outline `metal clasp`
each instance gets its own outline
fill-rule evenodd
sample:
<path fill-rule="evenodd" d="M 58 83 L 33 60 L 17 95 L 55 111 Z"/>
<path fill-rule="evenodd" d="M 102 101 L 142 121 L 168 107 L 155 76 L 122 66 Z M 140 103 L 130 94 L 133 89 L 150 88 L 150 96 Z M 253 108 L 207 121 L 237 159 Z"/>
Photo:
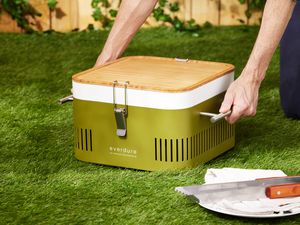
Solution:
<path fill-rule="evenodd" d="M 126 122 L 126 118 L 128 114 L 127 95 L 127 87 L 129 83 L 129 80 L 122 84 L 124 84 L 124 98 L 125 98 L 124 102 L 125 108 L 119 108 L 117 107 L 115 91 L 116 85 L 121 83 L 119 83 L 117 80 L 113 82 L 113 98 L 114 112 L 117 128 L 117 135 L 121 137 L 127 136 L 126 135 L 127 129 Z"/>

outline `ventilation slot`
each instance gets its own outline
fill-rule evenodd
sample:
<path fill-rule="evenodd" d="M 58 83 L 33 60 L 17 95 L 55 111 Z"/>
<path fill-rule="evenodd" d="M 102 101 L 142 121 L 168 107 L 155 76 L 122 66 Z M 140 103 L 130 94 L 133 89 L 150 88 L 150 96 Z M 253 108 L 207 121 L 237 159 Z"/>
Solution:
<path fill-rule="evenodd" d="M 183 162 L 184 160 L 184 139 L 182 139 L 182 143 L 181 147 L 182 145 L 181 151 L 182 149 L 182 158 L 181 156 Z"/>
<path fill-rule="evenodd" d="M 157 162 L 157 138 L 155 138 L 155 159 Z"/>
<path fill-rule="evenodd" d="M 176 141 L 176 159 L 177 163 L 179 159 L 178 153 L 179 155 L 179 148 L 178 150 L 179 146 L 179 143 L 177 142 L 179 142 L 177 138 Z"/>
<path fill-rule="evenodd" d="M 171 138 L 170 143 L 170 154 L 171 152 L 170 159 L 172 163 L 173 161 L 173 141 Z"/>
<path fill-rule="evenodd" d="M 234 130 L 233 126 L 224 121 L 220 121 L 222 122 L 217 123 L 212 126 L 197 133 L 192 136 L 178 139 L 154 138 L 154 147 L 155 153 L 154 157 L 156 161 L 167 162 L 178 162 L 182 161 L 191 160 L 205 153 L 221 144 L 225 141 L 230 138 L 234 135 Z M 78 146 L 82 143 L 78 140 L 77 142 Z"/>
<path fill-rule="evenodd" d="M 165 139 L 165 160 L 167 163 L 168 159 L 168 148 L 167 139 Z"/>
<path fill-rule="evenodd" d="M 92 130 L 90 129 L 79 128 L 75 128 L 75 147 L 78 149 L 85 151 L 93 151 L 93 141 Z"/>

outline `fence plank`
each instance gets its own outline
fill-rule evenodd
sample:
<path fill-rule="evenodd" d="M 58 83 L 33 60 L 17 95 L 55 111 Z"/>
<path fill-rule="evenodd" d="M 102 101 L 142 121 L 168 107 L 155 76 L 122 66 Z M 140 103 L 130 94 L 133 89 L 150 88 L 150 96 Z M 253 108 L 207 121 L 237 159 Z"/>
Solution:
<path fill-rule="evenodd" d="M 78 0 L 76 0 L 72 5 L 72 2 L 70 2 L 70 10 L 71 14 L 70 21 L 70 25 L 73 31 L 74 28 L 75 29 L 79 29 L 79 18 L 80 20 L 78 12 L 79 11 L 78 4 Z"/>
<path fill-rule="evenodd" d="M 31 20 L 35 25 L 32 27 L 37 30 L 44 31 L 49 29 L 49 9 L 47 5 L 47 0 L 29 0 L 30 4 L 40 13 L 43 15 L 40 17 L 36 17 L 35 19 L 31 19 Z"/>
<path fill-rule="evenodd" d="M 11 32 L 15 33 L 22 32 L 22 31 L 17 25 L 16 21 L 12 19 L 10 15 L 4 11 L 3 10 L 0 14 L 0 31 L 3 32 Z"/>
<path fill-rule="evenodd" d="M 184 3 L 184 17 L 187 22 L 189 20 L 192 19 L 192 0 L 185 0 Z"/>
<path fill-rule="evenodd" d="M 76 28 L 78 28 L 78 8 L 78 1 L 76 0 L 66 0 L 62 1 L 58 1 L 57 7 L 54 14 L 53 23 L 53 29 L 57 31 L 63 32 L 70 31 Z"/>
<path fill-rule="evenodd" d="M 192 0 L 192 16 L 198 23 L 202 24 L 206 22 L 209 22 L 215 25 L 218 25 L 219 16 L 218 7 L 219 0 Z"/>
<path fill-rule="evenodd" d="M 221 15 L 220 22 L 221 22 L 220 25 L 240 25 L 241 23 L 242 22 L 238 20 L 242 20 L 245 23 L 247 23 L 247 19 L 245 15 L 245 11 L 247 8 L 246 4 L 241 5 L 238 0 L 221 0 L 221 6 L 220 17 Z"/>
<path fill-rule="evenodd" d="M 262 11 L 256 10 L 255 10 L 252 15 L 250 19 L 249 20 L 249 24 L 252 25 L 259 25 L 262 17 Z"/>
<path fill-rule="evenodd" d="M 198 24 L 202 24 L 207 21 L 215 25 L 236 25 L 240 24 L 239 19 L 243 20 L 247 22 L 247 20 L 244 13 L 247 7 L 246 3 L 242 5 L 236 0 L 169 0 L 172 2 L 179 1 L 181 6 L 180 11 L 176 13 L 177 17 L 187 20 L 194 18 Z M 100 23 L 94 21 L 91 15 L 93 11 L 91 7 L 90 1 L 84 0 L 58 0 L 57 10 L 52 15 L 53 27 L 55 30 L 65 32 L 77 28 L 81 30 L 87 28 L 88 24 L 92 24 L 99 29 Z M 33 29 L 42 30 L 49 30 L 49 11 L 47 5 L 47 0 L 30 0 L 30 2 L 38 11 L 42 13 L 42 17 L 38 17 L 32 22 L 36 23 Z M 0 31 L 9 32 L 21 32 L 21 30 L 7 13 L 3 12 L 0 16 Z M 259 24 L 262 14 L 260 11 L 255 11 L 249 21 L 249 24 Z M 153 18 L 146 21 L 146 26 L 156 26 L 162 23 L 157 23 Z M 118 4 L 119 0 L 109 0 L 114 5 Z"/>
<path fill-rule="evenodd" d="M 92 17 L 93 10 L 89 1 L 88 5 L 86 0 L 77 0 L 78 2 L 78 17 L 80 18 L 79 21 L 79 30 L 86 29 L 89 24 L 93 24 L 96 28 L 99 28 L 99 23 L 96 23 Z"/>

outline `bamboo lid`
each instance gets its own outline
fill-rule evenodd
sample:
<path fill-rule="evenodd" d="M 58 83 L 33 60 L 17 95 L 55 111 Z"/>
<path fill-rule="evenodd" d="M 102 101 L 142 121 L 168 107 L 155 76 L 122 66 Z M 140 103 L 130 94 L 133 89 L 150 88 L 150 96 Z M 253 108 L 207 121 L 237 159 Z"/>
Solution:
<path fill-rule="evenodd" d="M 133 56 L 131 57 L 125 57 L 111 62 L 95 68 L 84 71 L 73 76 L 73 81 L 80 83 L 92 84 L 108 86 L 112 86 L 114 81 L 122 82 L 129 81 L 128 89 L 151 90 L 165 92 L 182 92 L 191 90 L 222 76 L 234 70 L 234 66 L 230 64 L 211 62 L 191 60 L 186 61 L 169 58 L 138 56 Z"/>

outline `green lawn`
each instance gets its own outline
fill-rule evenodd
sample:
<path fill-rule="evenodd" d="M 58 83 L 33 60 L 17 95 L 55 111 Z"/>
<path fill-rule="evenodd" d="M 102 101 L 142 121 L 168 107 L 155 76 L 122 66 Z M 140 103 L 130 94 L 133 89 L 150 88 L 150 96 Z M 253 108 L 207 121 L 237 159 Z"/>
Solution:
<path fill-rule="evenodd" d="M 71 87 L 71 78 L 73 74 L 91 67 L 94 63 L 107 36 L 107 32 L 99 32 L 85 33 L 31 35 L 17 34 L 0 34 L 0 224 L 177 224 L 213 224 L 300 224 L 300 216 L 271 220 L 246 219 L 222 215 L 205 210 L 174 191 L 174 187 L 203 182 L 203 176 L 208 168 L 236 167 L 243 168 L 280 169 L 290 175 L 300 174 L 300 121 L 290 120 L 285 118 L 280 107 L 279 94 L 279 55 L 277 51 L 261 89 L 257 117 L 240 120 L 237 124 L 235 148 L 212 161 L 193 169 L 165 172 L 147 172 L 116 168 L 85 163 L 76 160 L 73 155 L 72 104 L 58 105 L 56 100 L 68 94 Z M 258 31 L 257 27 L 222 27 L 203 30 L 199 37 L 194 37 L 189 34 L 178 33 L 166 28 L 141 30 L 124 55 L 149 55 L 219 61 L 231 63 L 236 66 L 236 75 L 240 73 L 250 52 Z"/>

